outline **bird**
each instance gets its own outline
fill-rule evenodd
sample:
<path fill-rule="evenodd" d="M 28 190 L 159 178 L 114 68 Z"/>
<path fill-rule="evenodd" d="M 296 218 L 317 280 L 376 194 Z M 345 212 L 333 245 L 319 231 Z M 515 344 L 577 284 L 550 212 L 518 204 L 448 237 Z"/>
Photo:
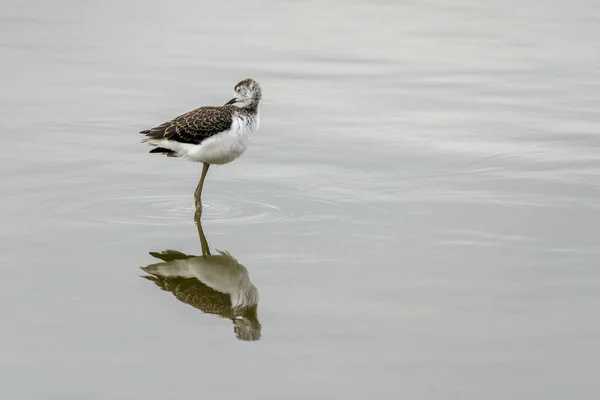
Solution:
<path fill-rule="evenodd" d="M 251 78 L 247 78 L 237 83 L 234 88 L 234 97 L 222 106 L 203 106 L 178 116 L 153 128 L 140 131 L 145 136 L 141 141 L 155 147 L 149 152 L 161 154 L 171 157 L 180 157 L 195 162 L 203 163 L 202 175 L 195 191 L 196 202 L 200 204 L 203 186 L 210 164 L 221 165 L 230 163 L 241 156 L 249 146 L 249 138 L 258 130 L 260 121 L 259 112 L 259 104 L 262 97 L 262 88 L 259 82 Z"/>
<path fill-rule="evenodd" d="M 218 254 L 206 254 L 203 247 L 203 256 L 190 255 L 176 250 L 166 250 L 159 252 L 151 252 L 150 255 L 162 261 L 139 268 L 147 274 L 141 277 L 153 282 L 161 289 L 171 293 L 180 301 L 208 314 L 216 315 L 232 321 L 234 333 L 237 339 L 245 341 L 256 341 L 261 339 L 261 325 L 258 319 L 258 306 L 259 296 L 257 288 L 250 281 L 248 270 L 241 264 L 229 252 L 216 250 Z M 204 235 L 201 225 L 197 225 L 201 236 L 201 242 Z"/>

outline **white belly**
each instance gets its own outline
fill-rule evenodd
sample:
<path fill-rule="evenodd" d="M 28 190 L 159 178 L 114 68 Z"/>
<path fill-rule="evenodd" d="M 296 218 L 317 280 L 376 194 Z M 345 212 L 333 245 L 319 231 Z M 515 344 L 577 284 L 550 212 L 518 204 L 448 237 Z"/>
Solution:
<path fill-rule="evenodd" d="M 186 157 L 193 161 L 211 164 L 226 164 L 232 162 L 243 154 L 249 144 L 249 137 L 252 132 L 238 132 L 233 130 L 229 130 L 218 134 L 204 141 L 199 145 L 191 145 Z"/>

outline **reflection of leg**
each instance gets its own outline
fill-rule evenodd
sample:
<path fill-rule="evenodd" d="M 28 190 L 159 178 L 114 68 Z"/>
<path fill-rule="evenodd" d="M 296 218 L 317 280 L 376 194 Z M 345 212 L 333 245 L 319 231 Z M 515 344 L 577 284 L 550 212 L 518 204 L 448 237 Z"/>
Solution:
<path fill-rule="evenodd" d="M 203 231 L 202 225 L 201 224 L 199 220 L 197 223 L 198 232 L 200 240 L 202 250 L 202 254 L 204 258 L 211 255 L 208 243 Z"/>
<path fill-rule="evenodd" d="M 201 196 L 204 183 L 210 164 L 204 163 L 203 165 L 203 169 L 201 177 L 195 192 L 196 208 L 200 208 L 200 214 L 201 212 L 201 207 L 202 209 L 201 200 Z"/>
<path fill-rule="evenodd" d="M 202 207 L 201 201 L 197 201 L 200 199 L 197 199 L 195 210 L 194 219 L 196 224 L 201 245 L 203 258 L 211 255 L 206 237 L 205 237 L 201 223 Z"/>

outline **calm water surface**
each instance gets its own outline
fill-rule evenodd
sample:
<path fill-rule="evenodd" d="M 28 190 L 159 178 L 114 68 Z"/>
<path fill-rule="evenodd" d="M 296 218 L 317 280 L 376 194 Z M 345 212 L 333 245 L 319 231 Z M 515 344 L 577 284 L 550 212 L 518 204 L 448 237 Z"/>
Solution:
<path fill-rule="evenodd" d="M 369 395 L 389 399 L 539 399 L 594 398 L 600 395 L 596 374 L 600 356 L 600 246 L 600 8 L 596 1 L 354 1 L 338 2 L 78 1 L 6 0 L 0 13 L 0 104 L 1 144 L 0 315 L 2 322 L 0 398 L 7 399 L 307 399 L 362 399 Z M 235 82 L 249 76 L 262 81 L 264 94 L 261 128 L 247 153 L 233 164 L 210 170 L 205 189 L 204 233 L 213 256 L 224 250 L 234 258 L 221 270 L 255 288 L 260 298 L 252 316 L 236 318 L 214 293 L 192 300 L 207 287 L 199 281 L 184 280 L 179 292 L 161 290 L 139 267 L 161 262 L 149 254 L 172 250 L 193 256 L 203 254 L 194 221 L 193 192 L 202 169 L 196 164 L 148 154 L 137 132 L 203 104 L 221 104 L 229 99 Z M 202 273 L 214 268 L 193 257 Z"/>

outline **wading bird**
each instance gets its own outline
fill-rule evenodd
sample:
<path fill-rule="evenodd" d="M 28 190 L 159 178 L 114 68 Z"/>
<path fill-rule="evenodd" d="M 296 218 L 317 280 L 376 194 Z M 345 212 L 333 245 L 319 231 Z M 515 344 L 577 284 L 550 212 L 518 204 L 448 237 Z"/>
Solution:
<path fill-rule="evenodd" d="M 203 163 L 203 168 L 201 177 L 195 192 L 196 203 L 200 205 L 203 185 L 210 165 L 215 164 L 220 165 L 229 163 L 241 156 L 249 145 L 249 137 L 259 128 L 259 104 L 262 94 L 261 85 L 256 80 L 246 79 L 239 82 L 235 87 L 234 97 L 223 106 L 203 106 L 179 116 L 156 127 L 139 132 L 145 136 L 142 142 L 154 146 L 150 153 L 157 153 L 164 154 L 170 157 L 179 157 Z"/>

